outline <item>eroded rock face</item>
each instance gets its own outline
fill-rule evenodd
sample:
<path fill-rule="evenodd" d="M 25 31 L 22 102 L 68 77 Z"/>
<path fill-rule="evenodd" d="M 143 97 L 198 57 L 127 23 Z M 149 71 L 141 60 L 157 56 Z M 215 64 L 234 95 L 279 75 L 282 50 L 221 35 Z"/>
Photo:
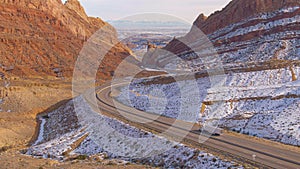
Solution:
<path fill-rule="evenodd" d="M 300 35 L 300 1 L 296 0 L 233 0 L 221 11 L 216 12 L 207 18 L 202 14 L 197 18 L 190 32 L 185 36 L 181 38 L 175 39 L 168 44 L 163 50 L 167 51 L 163 55 L 149 54 L 144 58 L 143 63 L 146 66 L 173 69 L 189 69 L 193 71 L 197 71 L 212 67 L 215 60 L 205 58 L 217 58 L 219 62 L 225 66 L 230 64 L 254 62 L 261 62 L 273 60 L 299 60 L 300 48 L 299 50 L 300 43 L 299 39 Z"/>
<path fill-rule="evenodd" d="M 194 21 L 193 25 L 194 25 L 200 28 L 203 24 L 204 26 L 206 19 L 207 21 L 207 16 L 203 15 L 205 14 L 200 14 L 196 20 Z"/>
<path fill-rule="evenodd" d="M 68 0 L 67 2 L 66 0 L 65 6 L 70 9 L 76 12 L 76 13 L 87 21 L 88 21 L 88 17 L 86 13 L 85 12 L 84 8 L 83 8 L 78 0 Z"/>
<path fill-rule="evenodd" d="M 84 42 L 93 34 L 98 30 L 103 28 L 105 34 L 101 39 L 107 43 L 115 45 L 118 41 L 116 31 L 112 26 L 98 18 L 88 17 L 78 0 L 69 0 L 64 4 L 59 0 L 0 0 L 0 46 L 1 50 L 0 57 L 0 66 L 3 70 L 13 65 L 14 69 L 9 71 L 11 75 L 22 76 L 58 76 L 62 74 L 67 77 L 71 76 L 74 65 L 78 55 L 83 46 Z M 117 44 L 107 56 L 114 64 L 104 65 L 107 71 L 112 71 L 114 66 L 130 53 L 130 50 L 122 44 Z M 107 77 L 111 75 L 99 72 L 103 76 Z"/>
<path fill-rule="evenodd" d="M 207 18 L 204 22 L 200 20 L 195 22 L 194 24 L 198 27 L 204 32 L 208 34 L 225 27 L 231 24 L 239 22 L 249 17 L 254 16 L 261 13 L 269 12 L 273 12 L 282 8 L 286 8 L 289 7 L 298 6 L 300 5 L 300 1 L 296 0 L 232 0 L 222 11 L 218 11 L 213 14 Z"/>

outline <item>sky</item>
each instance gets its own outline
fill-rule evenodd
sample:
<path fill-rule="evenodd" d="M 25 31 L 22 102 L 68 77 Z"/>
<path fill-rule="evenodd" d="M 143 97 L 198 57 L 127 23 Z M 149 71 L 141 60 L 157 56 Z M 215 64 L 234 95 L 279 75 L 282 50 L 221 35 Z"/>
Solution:
<path fill-rule="evenodd" d="M 171 15 L 187 21 L 187 22 L 192 23 L 197 17 L 201 13 L 208 15 L 212 13 L 217 10 L 220 10 L 228 4 L 232 0 L 80 0 L 81 4 L 85 8 L 86 12 L 89 16 L 99 17 L 106 21 L 114 20 L 118 20 L 128 16 L 145 13 L 159 13 Z"/>

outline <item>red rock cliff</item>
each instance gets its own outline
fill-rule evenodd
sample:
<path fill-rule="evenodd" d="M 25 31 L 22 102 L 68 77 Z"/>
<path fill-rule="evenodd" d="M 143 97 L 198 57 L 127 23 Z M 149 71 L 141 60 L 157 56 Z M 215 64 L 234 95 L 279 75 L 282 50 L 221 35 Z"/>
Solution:
<path fill-rule="evenodd" d="M 88 17 L 83 8 L 77 0 L 69 0 L 64 4 L 59 0 L 0 0 L 0 46 L 1 50 L 0 57 L 0 69 L 12 75 L 21 76 L 43 76 L 47 75 L 52 76 L 56 76 L 60 73 L 67 77 L 71 77 L 74 64 L 78 55 L 83 46 L 84 42 L 94 33 L 104 26 L 106 32 L 102 40 L 112 44 L 118 42 L 116 30 L 107 23 L 98 18 Z M 130 53 L 129 49 L 121 44 L 117 44 L 107 56 L 110 61 L 102 67 L 106 68 L 100 73 L 103 77 L 107 78 L 119 62 Z"/>
<path fill-rule="evenodd" d="M 252 17 L 262 13 L 273 12 L 284 8 L 296 6 L 300 6 L 300 0 L 232 0 L 227 6 L 220 11 L 217 11 L 208 17 L 207 17 L 202 14 L 200 14 L 193 24 L 194 26 L 188 34 L 185 38 L 193 37 L 195 36 L 189 34 L 193 34 L 194 29 L 199 28 L 205 34 L 211 34 L 223 28 L 232 24 L 240 22 L 250 17 Z M 173 40 L 163 49 L 165 49 L 174 53 L 180 53 L 186 50 L 190 50 L 186 46 L 182 44 L 177 40 Z"/>
<path fill-rule="evenodd" d="M 300 5 L 300 1 L 298 0 L 233 0 L 223 9 L 214 13 L 204 20 L 198 20 L 198 19 L 194 22 L 194 26 L 195 25 L 201 29 L 204 33 L 208 34 L 225 27 L 229 25 L 243 20 L 249 17 L 256 15 L 260 13 L 268 12 L 272 12 L 285 7 L 289 7 L 293 6 Z"/>

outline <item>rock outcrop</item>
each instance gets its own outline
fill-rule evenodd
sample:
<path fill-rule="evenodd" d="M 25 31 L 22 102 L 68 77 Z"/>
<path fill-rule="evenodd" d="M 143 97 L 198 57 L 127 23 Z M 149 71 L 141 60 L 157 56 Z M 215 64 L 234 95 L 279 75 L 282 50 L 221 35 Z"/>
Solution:
<path fill-rule="evenodd" d="M 204 25 L 208 17 L 203 14 L 200 14 L 196 20 L 194 21 L 193 25 L 197 26 L 199 28 L 203 25 Z"/>
<path fill-rule="evenodd" d="M 64 4 L 59 0 L 0 0 L 0 46 L 1 50 L 0 57 L 0 67 L 3 69 L 10 67 L 14 68 L 6 71 L 6 73 L 16 76 L 43 76 L 58 76 L 71 77 L 76 60 L 84 44 L 97 30 L 101 29 L 106 32 L 101 39 L 103 41 L 114 46 L 107 55 L 107 58 L 110 62 L 103 66 L 107 72 L 113 71 L 118 64 L 126 57 L 130 55 L 130 50 L 122 44 L 118 43 L 117 34 L 115 30 L 112 26 L 98 18 L 88 17 L 78 0 L 69 0 Z M 100 72 L 100 76 L 106 79 L 110 77 L 110 73 Z"/>
<path fill-rule="evenodd" d="M 154 44 L 152 44 L 148 42 L 147 46 L 147 50 L 148 52 L 156 49 L 158 47 Z"/>
<path fill-rule="evenodd" d="M 198 17 L 189 33 L 185 36 L 181 38 L 175 39 L 168 44 L 163 50 L 165 50 L 163 55 L 161 51 L 147 56 L 143 61 L 144 66 L 174 69 L 188 69 L 193 71 L 197 71 L 213 67 L 217 58 L 224 67 L 229 66 L 233 66 L 238 63 L 244 64 L 254 62 L 265 62 L 277 60 L 293 60 L 299 60 L 300 46 L 300 1 L 296 0 L 234 0 L 221 11 L 216 12 L 207 18 L 202 14 Z"/>
<path fill-rule="evenodd" d="M 87 21 L 89 21 L 87 14 L 85 12 L 84 8 L 83 8 L 78 0 L 68 0 L 67 2 L 66 0 L 65 6 L 70 9 L 74 11 L 80 16 Z"/>
<path fill-rule="evenodd" d="M 300 5 L 300 1 L 296 0 L 232 0 L 222 11 L 218 11 L 214 13 L 210 16 L 202 23 L 198 21 L 195 22 L 195 25 L 201 29 L 201 30 L 207 34 L 211 33 L 227 26 L 231 24 L 239 22 L 245 19 L 259 14 L 262 13 L 274 12 L 283 8 L 298 6 Z"/>

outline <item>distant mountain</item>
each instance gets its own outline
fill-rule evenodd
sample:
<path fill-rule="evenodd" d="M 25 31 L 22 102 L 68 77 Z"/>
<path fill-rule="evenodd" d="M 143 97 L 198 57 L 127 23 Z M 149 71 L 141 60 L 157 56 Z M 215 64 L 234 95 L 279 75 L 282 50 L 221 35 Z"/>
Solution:
<path fill-rule="evenodd" d="M 115 30 L 112 26 L 98 18 L 88 17 L 78 0 L 67 0 L 64 5 L 60 0 L 20 0 L 16 1 L 4 0 L 0 0 L 0 46 L 1 50 L 0 57 L 0 71 L 13 76 L 60 76 L 71 77 L 75 62 L 84 44 L 91 35 L 101 28 L 105 33 L 101 40 L 109 44 L 118 43 L 117 34 Z M 107 65 L 102 66 L 103 68 L 100 73 L 101 77 L 109 78 L 111 73 L 121 60 L 130 54 L 130 50 L 122 44 L 118 44 L 107 54 L 108 60 Z"/>
<path fill-rule="evenodd" d="M 178 21 L 141 21 L 123 20 L 118 20 L 120 21 L 109 21 L 109 23 L 118 29 L 146 29 L 144 28 L 151 29 L 155 28 L 158 29 L 160 28 L 171 29 L 169 28 L 173 29 L 177 28 L 178 29 L 186 29 L 190 27 L 191 26 L 187 23 Z"/>
<path fill-rule="evenodd" d="M 276 60 L 299 60 L 300 50 L 300 0 L 234 0 L 221 11 L 216 12 L 208 17 L 201 14 L 194 23 L 194 25 L 189 33 L 185 36 L 181 38 L 175 39 L 163 49 L 177 55 L 177 59 L 174 55 L 158 51 L 147 54 L 144 58 L 143 63 L 145 66 L 165 68 L 178 69 L 184 68 L 189 70 L 198 71 L 208 66 L 210 61 L 212 66 L 215 59 L 206 60 L 204 65 L 202 61 L 210 56 L 220 59 L 225 67 L 234 63 L 241 63 L 260 62 Z M 200 32 L 199 29 L 207 35 L 207 41 Z M 204 49 L 210 48 L 209 51 Z"/>

